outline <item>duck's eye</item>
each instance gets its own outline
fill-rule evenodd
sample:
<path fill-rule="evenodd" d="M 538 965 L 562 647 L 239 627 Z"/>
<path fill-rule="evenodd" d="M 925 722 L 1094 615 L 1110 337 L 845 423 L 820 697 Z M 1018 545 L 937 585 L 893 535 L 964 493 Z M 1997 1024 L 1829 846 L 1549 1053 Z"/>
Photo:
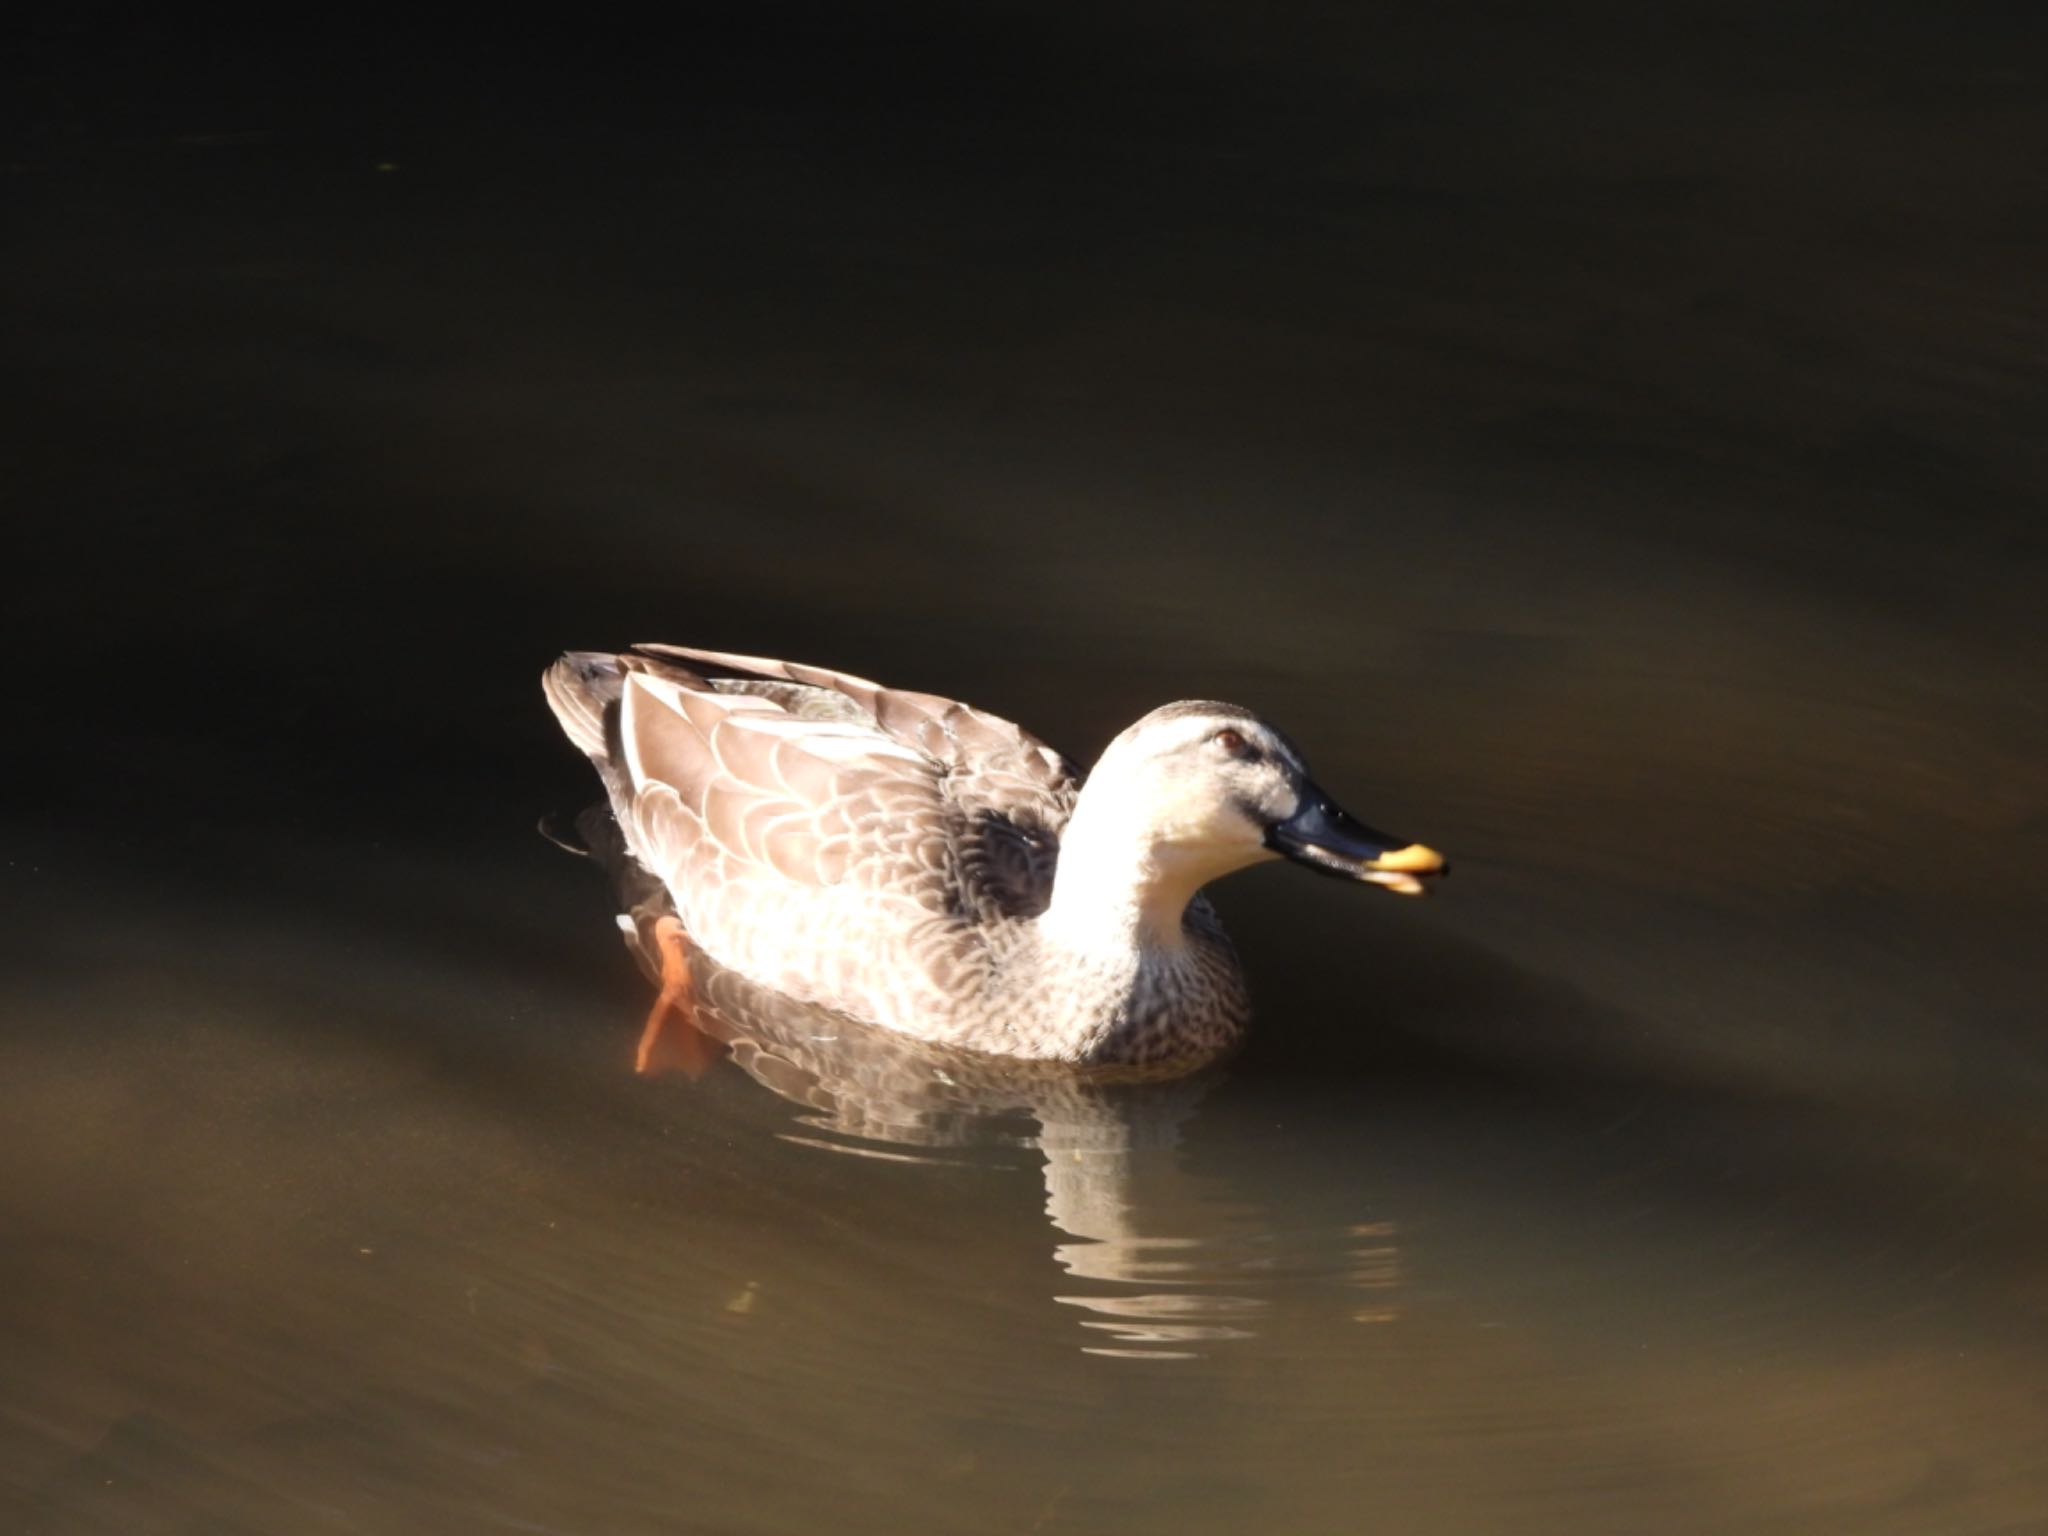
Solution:
<path fill-rule="evenodd" d="M 1251 745 L 1242 734 L 1233 729 L 1226 728 L 1217 732 L 1212 739 L 1223 751 L 1236 758 L 1248 758 L 1254 755 Z"/>

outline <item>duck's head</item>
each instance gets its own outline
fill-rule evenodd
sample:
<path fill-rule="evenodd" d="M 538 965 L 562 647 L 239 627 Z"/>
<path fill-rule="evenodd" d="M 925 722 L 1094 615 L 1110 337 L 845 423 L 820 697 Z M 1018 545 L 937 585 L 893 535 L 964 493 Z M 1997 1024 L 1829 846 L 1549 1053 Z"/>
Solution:
<path fill-rule="evenodd" d="M 1289 858 L 1321 873 L 1371 883 L 1404 895 L 1421 895 L 1425 879 L 1445 873 L 1446 861 L 1431 848 L 1377 831 L 1344 811 L 1315 783 L 1299 750 L 1280 731 L 1244 708 L 1211 701 L 1183 701 L 1150 712 L 1115 739 L 1091 772 L 1075 820 L 1111 815 L 1146 845 L 1147 855 L 1162 876 L 1191 890 L 1226 873 L 1275 857 Z"/>

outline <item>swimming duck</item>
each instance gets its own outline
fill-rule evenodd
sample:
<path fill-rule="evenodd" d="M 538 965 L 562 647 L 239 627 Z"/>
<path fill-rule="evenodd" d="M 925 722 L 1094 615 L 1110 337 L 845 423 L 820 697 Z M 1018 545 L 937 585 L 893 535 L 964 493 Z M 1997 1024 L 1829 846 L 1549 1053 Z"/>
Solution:
<path fill-rule="evenodd" d="M 1067 759 L 1012 723 L 955 701 L 783 660 L 651 644 L 620 653 L 568 652 L 544 674 L 544 692 L 562 728 L 598 769 L 629 853 L 665 886 L 676 910 L 663 957 L 672 988 L 684 966 L 682 940 L 770 990 L 926 1041 L 1003 1057 L 1098 1065 L 1197 1064 L 1231 1047 L 1244 1031 L 1250 1005 L 1237 957 L 1200 888 L 1229 872 L 1277 857 L 1412 896 L 1446 868 L 1436 851 L 1377 832 L 1344 812 L 1313 782 L 1298 748 L 1250 710 L 1208 700 L 1156 708 L 1114 739 L 1084 781 Z"/>

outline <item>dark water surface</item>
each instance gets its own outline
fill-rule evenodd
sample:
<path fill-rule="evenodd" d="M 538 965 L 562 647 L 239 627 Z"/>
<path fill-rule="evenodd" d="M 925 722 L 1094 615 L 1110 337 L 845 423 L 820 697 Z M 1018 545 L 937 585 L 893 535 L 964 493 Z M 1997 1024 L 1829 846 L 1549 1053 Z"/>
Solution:
<path fill-rule="evenodd" d="M 899 6 L 862 15 L 772 5 L 657 39 L 278 39 L 32 27 L 5 68 L 10 719 L 0 952 L 0 1512 L 9 1531 L 122 1533 L 783 1531 L 2026 1532 L 2048 1530 L 2048 730 L 2044 422 L 2048 393 L 2048 36 L 2024 8 L 1575 9 L 1259 16 L 1110 4 L 1073 17 Z M 1184 1085 L 859 1100 L 775 1070 L 632 1076 L 646 988 L 618 941 L 603 881 L 531 830 L 595 788 L 544 712 L 536 677 L 554 650 L 642 638 L 790 655 L 973 700 L 1085 757 L 1144 708 L 1188 694 L 1243 701 L 1284 725 L 1351 809 L 1452 855 L 1441 898 L 1412 904 L 1269 867 L 1219 889 L 1261 1005 L 1250 1050 Z"/>

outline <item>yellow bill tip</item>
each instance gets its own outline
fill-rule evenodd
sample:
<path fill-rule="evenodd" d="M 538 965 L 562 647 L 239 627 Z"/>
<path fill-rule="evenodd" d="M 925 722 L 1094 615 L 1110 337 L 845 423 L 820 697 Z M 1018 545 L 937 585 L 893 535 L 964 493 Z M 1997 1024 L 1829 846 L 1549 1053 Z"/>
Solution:
<path fill-rule="evenodd" d="M 1447 867 L 1445 858 L 1436 851 L 1418 843 L 1387 852 L 1372 860 L 1369 867 L 1375 870 L 1408 875 L 1442 873 Z"/>
<path fill-rule="evenodd" d="M 1359 874 L 1357 878 L 1364 882 L 1374 884 L 1403 896 L 1422 896 L 1426 889 L 1420 880 L 1408 874 L 1367 869 Z"/>

